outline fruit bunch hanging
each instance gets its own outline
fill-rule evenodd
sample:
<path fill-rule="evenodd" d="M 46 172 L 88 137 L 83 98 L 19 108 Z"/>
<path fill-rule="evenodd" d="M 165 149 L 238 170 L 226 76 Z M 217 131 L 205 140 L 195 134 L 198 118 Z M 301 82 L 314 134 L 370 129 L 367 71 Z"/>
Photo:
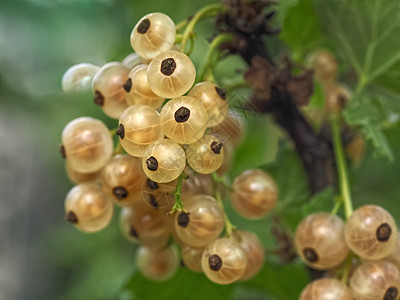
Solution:
<path fill-rule="evenodd" d="M 137 264 L 144 277 L 158 281 L 171 278 L 181 262 L 193 272 L 202 272 L 212 281 L 222 285 L 249 279 L 261 269 L 265 258 L 265 250 L 256 234 L 234 227 L 224 208 L 224 198 L 242 216 L 249 219 L 263 218 L 273 210 L 278 200 L 278 187 L 272 176 L 262 169 L 246 170 L 230 182 L 227 174 L 232 162 L 232 155 L 241 138 L 244 120 L 238 112 L 229 107 L 229 98 L 223 86 L 219 86 L 212 71 L 223 49 L 238 54 L 250 67 L 243 75 L 255 94 L 247 104 L 261 113 L 273 112 L 277 122 L 290 135 L 309 175 L 317 179 L 311 183 L 311 191 L 316 192 L 327 186 L 325 164 L 329 163 L 337 168 L 340 193 L 334 203 L 332 211 L 313 213 L 300 222 L 293 236 L 293 246 L 301 260 L 311 269 L 324 271 L 323 275 L 305 287 L 298 299 L 305 300 L 370 300 L 395 300 L 400 298 L 400 236 L 396 222 L 387 210 L 377 205 L 364 205 L 353 211 L 345 154 L 358 164 L 365 144 L 359 134 L 353 132 L 349 143 L 342 144 L 348 126 L 343 126 L 342 111 L 351 97 L 350 90 L 337 82 L 338 65 L 334 56 L 325 50 L 313 52 L 305 63 L 311 69 L 298 76 L 290 63 L 274 61 L 265 50 L 262 37 L 276 33 L 268 22 L 275 15 L 264 10 L 271 5 L 270 1 L 232 1 L 204 7 L 191 18 L 177 25 L 164 13 L 150 13 L 139 20 L 132 30 L 130 41 L 135 52 L 119 62 L 112 62 L 100 67 L 89 64 L 81 64 L 71 67 L 64 75 L 62 84 L 65 91 L 76 90 L 92 85 L 95 102 L 108 117 L 118 120 L 114 129 L 107 128 L 102 121 L 87 117 L 72 120 L 63 130 L 60 151 L 66 162 L 67 174 L 76 185 L 68 194 L 65 201 L 66 219 L 84 233 L 102 230 L 111 220 L 115 206 L 120 207 L 120 225 L 123 235 L 130 241 L 137 244 Z M 190 58 L 195 25 L 202 19 L 216 16 L 219 33 L 211 42 L 204 66 L 196 67 Z M 312 94 L 308 88 L 313 76 L 322 88 L 326 112 L 316 118 L 311 111 L 301 110 L 301 103 Z M 330 130 L 329 143 L 326 138 L 318 140 L 305 117 L 315 120 L 314 126 L 323 128 L 326 119 Z M 343 206 L 346 222 L 337 213 Z M 307 153 L 309 144 L 314 148 Z"/>
<path fill-rule="evenodd" d="M 178 268 L 180 257 L 188 268 L 196 272 L 204 272 L 209 279 L 220 284 L 226 284 L 252 277 L 262 266 L 264 259 L 264 250 L 258 237 L 250 232 L 235 229 L 225 212 L 222 200 L 223 195 L 229 193 L 233 207 L 246 218 L 255 219 L 265 217 L 275 206 L 278 196 L 277 186 L 271 176 L 261 170 L 248 170 L 239 175 L 230 187 L 224 177 L 230 166 L 233 149 L 240 140 L 244 122 L 237 112 L 230 110 L 225 90 L 214 82 L 212 78 L 199 78 L 196 84 L 196 68 L 185 51 L 185 37 L 188 38 L 194 22 L 188 22 L 181 41 L 177 37 L 177 28 L 171 18 L 162 13 L 150 13 L 139 20 L 133 29 L 130 40 L 135 53 L 130 55 L 121 62 L 111 62 L 99 68 L 89 64 L 76 65 L 68 70 L 63 77 L 64 90 L 74 90 L 91 80 L 94 94 L 94 102 L 110 117 L 119 120 L 116 129 L 110 131 L 100 120 L 84 117 L 73 120 L 66 125 L 62 133 L 61 152 L 66 161 L 66 169 L 71 180 L 77 184 L 68 194 L 65 201 L 66 219 L 82 232 L 96 232 L 107 226 L 112 217 L 114 205 L 121 207 L 120 217 L 121 231 L 127 239 L 140 245 L 137 250 L 137 264 L 143 275 L 154 280 L 164 280 L 170 278 Z M 214 5 L 204 11 L 210 13 L 218 11 Z M 225 236 L 221 235 L 225 227 Z"/>

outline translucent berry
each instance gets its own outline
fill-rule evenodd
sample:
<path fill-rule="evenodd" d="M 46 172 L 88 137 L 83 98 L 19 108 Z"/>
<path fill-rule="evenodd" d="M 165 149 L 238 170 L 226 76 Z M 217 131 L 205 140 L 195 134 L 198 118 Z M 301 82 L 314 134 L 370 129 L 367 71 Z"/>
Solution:
<path fill-rule="evenodd" d="M 176 142 L 182 144 L 190 144 L 195 142 L 201 138 L 205 134 L 207 119 L 207 113 L 204 107 L 198 99 L 186 96 L 182 96 L 171 100 L 165 104 L 160 113 L 161 128 L 165 135 Z"/>
<path fill-rule="evenodd" d="M 394 264 L 399 268 L 400 268 L 400 233 L 398 233 L 398 236 L 396 246 L 393 252 L 388 256 L 384 258 L 385 260 L 389 261 Z"/>
<path fill-rule="evenodd" d="M 354 300 L 373 300 L 377 299 L 388 300 L 397 300 L 400 295 L 400 276 L 399 269 L 394 265 L 385 261 L 381 261 L 377 262 L 365 262 L 355 270 L 350 279 L 350 288 L 353 294 Z"/>
<path fill-rule="evenodd" d="M 211 127 L 215 126 L 223 121 L 228 113 L 229 108 L 225 90 L 217 86 L 211 82 L 201 82 L 197 84 L 189 91 L 188 95 L 196 98 L 200 100 L 204 106 L 208 114 L 208 118 L 207 127 Z"/>
<path fill-rule="evenodd" d="M 129 207 L 124 207 L 121 211 L 120 219 L 121 229 L 125 237 L 132 242 L 139 243 L 147 247 L 156 248 L 166 245 L 171 229 L 168 217 L 165 213 L 159 211 L 141 201 L 136 203 L 135 203 Z"/>
<path fill-rule="evenodd" d="M 398 236 L 397 227 L 393 218 L 388 212 L 381 207 L 374 205 L 366 205 L 357 209 L 348 220 L 345 227 L 345 236 L 347 244 L 351 250 L 362 258 L 369 260 L 379 260 L 391 254 L 395 249 Z"/>
<path fill-rule="evenodd" d="M 213 186 L 213 182 L 211 176 L 208 174 L 196 174 L 192 171 L 188 170 L 185 170 L 185 173 L 188 178 L 182 182 L 182 195 L 186 198 L 192 195 L 204 194 L 205 195 L 211 195 L 214 193 Z"/>
<path fill-rule="evenodd" d="M 152 249 L 140 246 L 137 250 L 137 261 L 138 267 L 141 273 L 146 277 L 151 280 L 158 281 L 162 281 L 166 280 L 170 278 L 174 275 L 177 270 L 179 266 L 179 255 L 176 246 L 172 244 L 171 246 L 160 248 L 152 248 Z"/>
<path fill-rule="evenodd" d="M 346 285 L 340 281 L 336 279 L 332 278 L 325 278 L 319 279 L 313 281 L 304 288 L 299 299 L 300 300 L 353 300 L 352 294 Z"/>
<path fill-rule="evenodd" d="M 127 155 L 115 155 L 103 169 L 101 175 L 101 180 L 104 188 L 111 196 L 116 204 L 123 206 L 132 204 L 140 200 L 138 195 L 146 178 L 142 168 L 140 159 Z"/>
<path fill-rule="evenodd" d="M 85 63 L 81 63 L 73 66 L 68 69 L 64 74 L 62 78 L 62 89 L 67 92 L 71 91 L 75 91 L 88 90 L 91 88 L 93 78 L 100 69 L 101 68 L 93 64 Z"/>
<path fill-rule="evenodd" d="M 173 205 L 175 201 L 174 193 L 177 187 L 177 180 L 170 182 L 162 183 L 158 183 L 147 178 L 144 183 L 142 187 L 142 198 L 144 202 L 156 209 L 167 212 L 171 211 Z"/>
<path fill-rule="evenodd" d="M 68 163 L 66 163 L 65 166 L 66 172 L 69 179 L 75 184 L 79 184 L 93 181 L 98 180 L 101 172 L 101 170 L 100 170 L 93 172 L 88 173 L 84 173 L 74 170 L 70 167 Z"/>
<path fill-rule="evenodd" d="M 295 236 L 295 242 L 296 250 L 304 262 L 308 265 L 316 269 L 327 270 L 339 265 L 345 260 L 348 254 L 349 250 L 344 237 L 344 222 L 337 216 L 327 213 L 315 213 L 307 217 L 298 225 Z"/>
<path fill-rule="evenodd" d="M 347 103 L 350 99 L 350 93 L 348 89 L 344 86 L 340 85 L 335 85 L 328 88 L 327 88 L 326 92 L 325 107 L 328 113 L 337 113 L 342 111 L 345 107 Z"/>
<path fill-rule="evenodd" d="M 183 53 L 174 50 L 170 50 L 159 54 L 152 60 L 148 67 L 147 76 L 149 84 L 154 93 L 163 98 L 173 98 L 181 96 L 190 90 L 195 80 L 196 71 L 191 59 Z"/>
<path fill-rule="evenodd" d="M 214 135 L 206 134 L 199 140 L 189 145 L 186 152 L 187 161 L 191 168 L 195 171 L 202 174 L 209 174 L 214 172 L 220 168 L 223 162 L 224 156 L 224 148 L 222 143 L 218 137 Z"/>
<path fill-rule="evenodd" d="M 66 220 L 70 222 L 78 229 L 84 232 L 93 232 L 101 230 L 110 223 L 113 212 L 113 204 L 111 199 L 107 193 L 102 188 L 100 184 L 93 182 L 89 183 L 83 183 L 72 188 L 67 195 L 65 201 Z"/>
<path fill-rule="evenodd" d="M 129 105 L 133 105 L 138 104 L 150 106 L 156 109 L 160 108 L 163 103 L 165 98 L 157 96 L 151 89 L 148 83 L 147 76 L 147 65 L 140 65 L 131 70 L 127 81 L 124 85 L 124 88 L 127 93 L 126 96 L 126 101 Z"/>
<path fill-rule="evenodd" d="M 142 105 L 134 105 L 128 107 L 122 114 L 119 120 L 119 129 L 115 132 L 120 136 L 121 145 L 126 152 L 133 156 L 142 157 L 146 149 L 150 144 L 162 138 L 163 136 L 160 125 L 160 117 L 158 112 L 153 107 Z"/>
<path fill-rule="evenodd" d="M 156 182 L 163 183 L 172 181 L 179 177 L 186 165 L 186 160 L 185 153 L 181 146 L 170 140 L 164 139 L 156 142 L 148 146 L 143 156 L 142 165 L 147 177 Z"/>
<path fill-rule="evenodd" d="M 83 117 L 70 121 L 64 128 L 62 134 L 62 148 L 68 164 L 72 171 L 84 173 L 89 173 L 98 171 L 106 164 L 111 157 L 113 152 L 113 142 L 108 128 L 99 120 L 88 117 Z"/>
<path fill-rule="evenodd" d="M 201 264 L 201 260 L 204 249 L 204 247 L 194 247 L 186 245 L 182 245 L 182 259 L 186 267 L 195 272 L 203 272 L 202 269 Z"/>
<path fill-rule="evenodd" d="M 211 132 L 216 135 L 220 136 L 225 145 L 229 140 L 233 145 L 237 146 L 241 142 L 244 132 L 244 121 L 240 114 L 232 110 L 231 109 L 221 123 L 211 128 Z"/>
<path fill-rule="evenodd" d="M 188 245 L 195 247 L 201 247 L 206 245 L 217 238 L 224 228 L 224 212 L 222 208 L 213 197 L 206 195 L 196 195 L 184 199 L 184 205 L 186 212 L 183 211 L 176 213 L 174 223 L 175 231 L 180 239 Z"/>
<path fill-rule="evenodd" d="M 175 43 L 176 31 L 174 22 L 172 21 L 170 17 L 162 13 L 150 13 L 141 18 L 132 31 L 130 39 L 132 47 L 135 51 L 140 56 L 146 59 L 152 59 L 162 52 L 170 50 Z"/>
<path fill-rule="evenodd" d="M 247 170 L 236 177 L 232 185 L 233 191 L 231 194 L 231 201 L 234 208 L 238 213 L 247 218 L 252 219 L 263 217 L 273 209 L 278 199 L 278 188 L 274 180 L 266 173 L 260 170 Z"/>
<path fill-rule="evenodd" d="M 136 53 L 132 53 L 128 55 L 120 62 L 131 70 L 135 67 L 142 64 L 148 64 L 149 61 L 141 57 Z"/>
<path fill-rule="evenodd" d="M 224 155 L 222 164 L 219 169 L 218 167 L 217 173 L 220 175 L 223 175 L 227 173 L 231 168 L 232 166 L 235 149 L 233 144 L 229 142 L 225 142 L 223 146 L 224 146 Z"/>
<path fill-rule="evenodd" d="M 258 237 L 253 233 L 248 231 L 238 230 L 234 232 L 234 239 L 239 243 L 245 254 L 247 259 L 247 265 L 243 275 L 242 274 L 241 280 L 246 280 L 251 278 L 258 273 L 263 266 L 265 257 L 264 253 L 264 249 L 262 244 Z"/>
<path fill-rule="evenodd" d="M 319 50 L 310 54 L 307 60 L 307 65 L 313 69 L 315 73 L 315 78 L 319 81 L 324 84 L 328 84 L 332 82 L 336 79 L 338 68 L 337 60 L 329 51 L 325 50 Z"/>
<path fill-rule="evenodd" d="M 208 278 L 212 281 L 219 284 L 228 284 L 236 281 L 240 279 L 246 270 L 247 261 L 246 256 L 240 245 L 232 239 L 226 238 L 219 238 L 206 247 L 203 253 L 201 263 L 203 271 Z"/>
<path fill-rule="evenodd" d="M 118 62 L 110 62 L 103 66 L 96 74 L 93 80 L 94 102 L 101 107 L 105 114 L 114 119 L 118 119 L 122 113 L 128 106 L 125 100 L 126 93 L 123 87 L 124 83 L 127 81 L 130 69 Z"/>

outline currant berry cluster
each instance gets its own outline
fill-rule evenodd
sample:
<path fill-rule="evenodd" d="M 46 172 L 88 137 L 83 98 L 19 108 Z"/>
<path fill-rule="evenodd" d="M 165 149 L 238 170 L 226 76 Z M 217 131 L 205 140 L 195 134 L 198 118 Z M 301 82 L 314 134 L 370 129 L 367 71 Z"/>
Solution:
<path fill-rule="evenodd" d="M 166 14 L 152 13 L 141 18 L 132 31 L 130 40 L 135 53 L 130 55 L 121 62 L 110 62 L 99 68 L 89 64 L 80 64 L 68 69 L 63 78 L 63 90 L 79 90 L 92 82 L 95 103 L 110 117 L 119 120 L 117 128 L 111 131 L 99 120 L 88 117 L 81 117 L 68 123 L 62 133 L 61 153 L 66 160 L 67 173 L 76 186 L 70 190 L 65 201 L 66 219 L 82 232 L 93 232 L 103 229 L 110 221 L 113 214 L 114 204 L 122 207 L 120 217 L 121 230 L 127 239 L 140 245 L 137 251 L 138 267 L 145 276 L 154 280 L 164 280 L 170 278 L 178 268 L 180 254 L 185 265 L 194 272 L 204 272 L 209 279 L 222 285 L 253 277 L 263 265 L 264 249 L 256 235 L 247 231 L 236 230 L 225 213 L 221 195 L 229 192 L 233 207 L 246 218 L 255 219 L 263 217 L 271 211 L 277 202 L 278 189 L 272 177 L 260 170 L 248 170 L 239 175 L 229 187 L 224 176 L 230 167 L 233 150 L 240 140 L 243 128 L 243 120 L 234 112 L 229 109 L 225 91 L 213 82 L 202 80 L 195 85 L 196 69 L 188 55 L 177 49 L 177 29 L 174 23 Z M 220 237 L 225 227 L 226 237 Z M 115 148 L 113 138 L 117 140 Z"/>

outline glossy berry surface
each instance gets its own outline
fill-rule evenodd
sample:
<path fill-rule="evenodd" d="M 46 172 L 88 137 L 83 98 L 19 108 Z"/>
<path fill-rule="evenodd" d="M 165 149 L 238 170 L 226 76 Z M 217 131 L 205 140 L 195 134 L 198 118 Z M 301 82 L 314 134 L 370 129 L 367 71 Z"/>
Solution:
<path fill-rule="evenodd" d="M 196 71 L 191 59 L 183 53 L 174 50 L 170 50 L 159 54 L 153 59 L 149 65 L 147 73 L 147 77 L 150 87 L 154 93 L 163 98 L 173 98 L 181 96 L 190 90 L 195 80 Z"/>
<path fill-rule="evenodd" d="M 238 243 L 232 239 L 226 238 L 219 238 L 207 246 L 203 252 L 201 264 L 203 271 L 208 278 L 212 281 L 219 284 L 228 284 L 239 280 L 245 272 L 247 261 L 246 255 Z"/>
<path fill-rule="evenodd" d="M 396 224 L 393 218 L 386 210 L 379 206 L 373 205 L 366 205 L 357 209 L 348 220 L 345 227 L 345 236 L 347 244 L 351 250 L 362 258 L 369 260 L 379 260 L 391 254 L 395 249 L 398 236 L 398 232 Z"/>
<path fill-rule="evenodd" d="M 108 128 L 99 120 L 88 117 L 83 117 L 72 120 L 64 128 L 62 134 L 62 144 L 63 152 L 66 157 L 67 163 L 72 170 L 83 173 L 88 173 L 100 170 L 108 161 L 111 158 L 113 150 L 113 142 Z"/>
<path fill-rule="evenodd" d="M 400 276 L 399 269 L 394 265 L 385 261 L 380 261 L 378 262 L 365 262 L 356 269 L 350 279 L 350 287 L 355 300 L 373 300 L 377 299 L 390 300 L 397 300 L 400 296 Z"/>
<path fill-rule="evenodd" d="M 66 214 L 65 216 L 66 220 L 73 224 L 76 228 L 84 232 L 95 232 L 101 230 L 110 223 L 113 212 L 113 204 L 111 199 L 107 193 L 102 188 L 100 184 L 92 182 L 90 183 L 83 183 L 72 188 L 67 195 L 65 201 L 65 210 Z"/>
<path fill-rule="evenodd" d="M 159 114 L 153 107 L 142 105 L 134 105 L 128 107 L 122 114 L 119 120 L 119 127 L 116 133 L 120 136 L 121 145 L 126 152 L 133 156 L 142 157 L 146 149 L 150 144 L 162 138 L 163 136 L 160 125 L 160 119 Z"/>
<path fill-rule="evenodd" d="M 100 69 L 101 68 L 93 64 L 85 63 L 81 63 L 73 66 L 68 69 L 64 74 L 62 78 L 62 89 L 67 92 L 74 91 L 79 91 L 89 89 L 91 88 L 93 78 Z"/>
<path fill-rule="evenodd" d="M 201 247 L 206 245 L 217 238 L 224 228 L 224 212 L 222 208 L 213 197 L 206 195 L 197 195 L 184 199 L 184 206 L 187 212 L 178 212 L 175 216 L 174 224 L 176 235 L 188 245 L 195 247 Z"/>
<path fill-rule="evenodd" d="M 186 160 L 185 153 L 181 146 L 171 140 L 163 139 L 149 145 L 143 156 L 142 162 L 142 166 L 147 177 L 156 182 L 160 183 L 164 183 L 172 181 L 179 177 L 186 165 Z"/>
<path fill-rule="evenodd" d="M 344 222 L 337 216 L 326 213 L 315 213 L 304 219 L 298 226 L 295 235 L 295 246 L 297 252 L 306 264 L 316 269 L 326 270 L 335 267 L 344 261 L 348 254 L 349 250 L 344 237 Z"/>
<path fill-rule="evenodd" d="M 333 278 L 325 278 L 319 279 L 313 281 L 304 288 L 300 296 L 299 300 L 353 300 L 352 295 L 349 289 L 345 284 L 338 280 Z"/>
<path fill-rule="evenodd" d="M 201 260 L 204 249 L 204 247 L 194 247 L 186 245 L 183 245 L 181 250 L 182 254 L 182 259 L 186 267 L 195 272 L 203 272 L 202 269 L 201 264 Z"/>
<path fill-rule="evenodd" d="M 165 14 L 156 12 L 148 14 L 141 18 L 132 30 L 130 39 L 131 45 L 137 54 L 146 59 L 152 59 L 162 52 L 170 50 L 174 44 L 176 34 L 175 25 L 171 18 Z"/>
<path fill-rule="evenodd" d="M 244 217 L 251 219 L 262 218 L 273 209 L 276 204 L 278 197 L 278 188 L 274 180 L 266 172 L 259 170 L 247 170 L 236 177 L 232 185 L 233 191 L 231 194 L 231 202 L 235 210 Z"/>
<path fill-rule="evenodd" d="M 195 142 L 201 138 L 204 134 L 206 129 L 207 119 L 208 118 L 206 110 L 199 100 L 195 98 L 186 96 L 178 97 L 171 100 L 165 104 L 160 113 L 161 128 L 165 135 L 169 138 L 180 144 L 190 144 Z"/>

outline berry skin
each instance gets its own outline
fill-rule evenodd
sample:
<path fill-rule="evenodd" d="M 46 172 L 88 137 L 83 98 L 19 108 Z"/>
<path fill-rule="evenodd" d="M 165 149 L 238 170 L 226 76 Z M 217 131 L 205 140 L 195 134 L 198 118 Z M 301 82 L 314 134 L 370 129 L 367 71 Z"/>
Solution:
<path fill-rule="evenodd" d="M 386 260 L 394 264 L 395 265 L 399 268 L 400 268 L 400 233 L 398 233 L 398 236 L 396 245 L 395 250 L 387 257 L 383 259 Z"/>
<path fill-rule="evenodd" d="M 211 128 L 211 133 L 221 137 L 221 138 L 225 145 L 228 141 L 236 146 L 239 145 L 243 137 L 244 131 L 244 121 L 240 114 L 232 110 L 229 110 L 228 113 L 221 123 Z"/>
<path fill-rule="evenodd" d="M 238 230 L 234 232 L 234 239 L 239 243 L 245 254 L 247 259 L 247 265 L 243 275 L 240 279 L 243 280 L 247 280 L 251 278 L 256 275 L 263 266 L 265 257 L 264 253 L 264 249 L 259 239 L 256 235 L 248 231 Z"/>
<path fill-rule="evenodd" d="M 203 272 L 201 265 L 201 260 L 204 249 L 203 247 L 198 248 L 186 245 L 182 245 L 182 259 L 186 267 L 195 272 Z"/>
<path fill-rule="evenodd" d="M 193 87 L 189 92 L 188 95 L 196 98 L 200 100 L 204 106 L 207 111 L 209 120 L 208 118 L 207 126 L 212 127 L 217 125 L 223 121 L 228 113 L 229 108 L 228 103 L 226 97 L 226 92 L 211 82 L 200 82 Z"/>
<path fill-rule="evenodd" d="M 122 113 L 128 106 L 126 102 L 126 93 L 123 87 L 124 83 L 127 81 L 130 69 L 118 62 L 110 62 L 105 65 L 98 71 L 93 79 L 93 90 L 95 94 L 94 100 L 95 104 L 100 106 L 105 114 L 114 119 L 118 119 Z"/>
<path fill-rule="evenodd" d="M 156 248 L 163 247 L 167 243 L 169 235 L 171 231 L 169 220 L 165 213 L 159 211 L 148 205 L 144 201 L 140 201 L 128 207 L 122 208 L 120 218 L 120 224 L 122 232 L 127 239 L 135 243 L 140 243 L 145 246 L 151 248 Z"/>
<path fill-rule="evenodd" d="M 322 279 L 318 279 L 313 281 L 304 288 L 299 299 L 300 300 L 353 300 L 352 294 L 345 284 L 338 280 L 333 278 L 324 278 Z"/>
<path fill-rule="evenodd" d="M 196 195 L 188 198 L 184 199 L 184 206 L 187 212 L 180 212 L 176 213 L 174 223 L 175 231 L 180 240 L 184 241 L 185 244 L 195 247 L 203 247 L 218 237 L 224 228 L 224 212 L 222 208 L 213 197 L 206 195 Z"/>
<path fill-rule="evenodd" d="M 349 250 L 344 237 L 344 222 L 337 216 L 326 213 L 315 213 L 307 217 L 298 225 L 295 236 L 295 242 L 296 250 L 304 262 L 308 265 L 316 269 L 327 270 L 339 265 L 344 261 L 348 254 Z"/>
<path fill-rule="evenodd" d="M 207 113 L 204 107 L 198 99 L 186 96 L 180 96 L 182 97 L 174 98 L 165 104 L 160 113 L 161 128 L 165 135 L 172 140 L 180 144 L 190 144 L 199 140 L 205 134 L 207 119 Z"/>
<path fill-rule="evenodd" d="M 152 143 L 159 140 L 163 137 L 160 125 L 160 117 L 158 112 L 153 107 L 142 105 L 134 105 L 127 108 L 122 114 L 119 120 L 119 128 L 116 133 L 120 136 L 121 145 L 126 152 L 133 156 L 142 157 L 147 147 Z"/>
<path fill-rule="evenodd" d="M 84 173 L 73 170 L 67 162 L 65 165 L 66 172 L 68 177 L 71 181 L 72 182 L 77 185 L 83 183 L 98 180 L 101 172 L 101 170 L 95 171 L 96 172 Z"/>
<path fill-rule="evenodd" d="M 178 178 L 185 168 L 186 162 L 185 152 L 179 144 L 167 139 L 163 139 L 149 145 L 143 156 L 142 162 L 142 166 L 147 177 L 158 183 L 163 183 L 170 182 Z"/>
<path fill-rule="evenodd" d="M 140 159 L 127 155 L 115 155 L 103 169 L 101 173 L 101 179 L 104 190 L 108 192 L 114 201 L 114 203 L 121 206 L 126 206 L 141 200 L 138 195 L 141 190 L 142 185 L 146 177 L 145 176 L 142 168 Z"/>
<path fill-rule="evenodd" d="M 177 247 L 174 245 L 169 245 L 171 246 L 160 248 L 154 248 L 152 249 L 140 246 L 137 250 L 136 259 L 137 257 L 137 264 L 139 269 L 144 276 L 151 280 L 158 281 L 164 281 L 170 278 L 174 275 L 177 270 L 179 266 L 179 257 Z"/>
<path fill-rule="evenodd" d="M 400 276 L 399 269 L 394 265 L 385 261 L 381 261 L 377 262 L 365 262 L 356 269 L 350 279 L 350 288 L 353 294 L 354 300 L 373 300 L 377 299 L 390 300 L 397 300 L 400 295 Z"/>
<path fill-rule="evenodd" d="M 127 82 L 124 84 L 124 88 L 127 93 L 126 96 L 126 101 L 128 105 L 133 105 L 137 104 L 146 105 L 150 106 L 156 109 L 160 108 L 163 103 L 165 99 L 156 95 L 151 89 L 148 83 L 147 76 L 147 65 L 140 65 L 131 70 Z"/>
<path fill-rule="evenodd" d="M 67 92 L 74 91 L 89 90 L 92 85 L 92 80 L 95 75 L 100 69 L 100 67 L 87 63 L 81 63 L 73 66 L 68 69 L 64 74 L 62 78 L 62 89 Z"/>
<path fill-rule="evenodd" d="M 228 284 L 236 281 L 240 279 L 246 270 L 247 260 L 245 253 L 237 242 L 232 239 L 226 238 L 219 238 L 206 247 L 203 253 L 201 263 L 203 271 L 208 278 L 212 281 L 219 284 Z"/>
<path fill-rule="evenodd" d="M 159 96 L 165 98 L 173 98 L 181 96 L 190 90 L 195 80 L 196 74 L 196 70 L 190 58 L 183 53 L 174 50 L 170 50 L 159 54 L 152 60 L 148 67 L 147 76 L 148 82 L 153 92 Z"/>
<path fill-rule="evenodd" d="M 165 212 L 170 212 L 175 201 L 174 193 L 176 189 L 177 185 L 177 180 L 171 181 L 173 182 L 159 183 L 155 182 L 148 178 L 147 178 L 144 183 L 141 190 L 142 196 L 142 200 L 149 205 L 158 210 Z"/>
<path fill-rule="evenodd" d="M 145 59 L 152 59 L 161 53 L 170 50 L 173 46 L 175 42 L 176 32 L 175 25 L 169 16 L 162 13 L 150 13 L 141 18 L 132 30 L 130 40 L 132 47 L 138 55 Z"/>
<path fill-rule="evenodd" d="M 148 64 L 149 61 L 141 57 L 136 53 L 132 53 L 128 55 L 120 62 L 131 70 L 135 67 L 142 64 Z"/>
<path fill-rule="evenodd" d="M 221 166 L 223 162 L 224 158 L 224 148 L 222 143 L 216 136 L 205 134 L 202 138 L 194 143 L 190 144 L 186 150 L 187 161 L 191 168 L 195 171 L 201 174 L 210 174 L 218 170 Z"/>
<path fill-rule="evenodd" d="M 108 129 L 101 121 L 88 117 L 83 117 L 72 120 L 64 128 L 62 134 L 62 146 L 64 154 L 65 154 L 67 163 L 71 169 L 71 170 L 82 173 L 88 173 L 95 172 L 101 169 L 108 161 L 111 158 L 113 150 L 113 142 Z"/>
<path fill-rule="evenodd" d="M 233 191 L 231 194 L 231 202 L 234 208 L 238 213 L 247 218 L 252 219 L 262 218 L 273 209 L 276 204 L 278 197 L 278 189 L 274 180 L 266 173 L 260 170 L 247 170 L 236 177 L 232 185 Z"/>
<path fill-rule="evenodd" d="M 345 107 L 350 98 L 350 93 L 348 89 L 344 86 L 340 85 L 335 85 L 328 88 L 325 93 L 326 100 L 325 101 L 325 109 L 326 109 L 328 113 L 338 113 L 342 111 Z"/>
<path fill-rule="evenodd" d="M 113 204 L 111 199 L 107 193 L 102 188 L 100 184 L 93 182 L 88 183 L 83 183 L 72 188 L 67 195 L 65 201 L 66 220 L 70 222 L 78 229 L 87 233 L 99 231 L 109 224 L 111 220 L 113 212 Z"/>
<path fill-rule="evenodd" d="M 345 238 L 348 245 L 351 250 L 362 258 L 368 260 L 379 260 L 391 254 L 395 249 L 398 236 L 397 227 L 393 218 L 388 212 L 381 207 L 374 205 L 366 205 L 357 209 L 348 220 L 345 227 Z"/>

